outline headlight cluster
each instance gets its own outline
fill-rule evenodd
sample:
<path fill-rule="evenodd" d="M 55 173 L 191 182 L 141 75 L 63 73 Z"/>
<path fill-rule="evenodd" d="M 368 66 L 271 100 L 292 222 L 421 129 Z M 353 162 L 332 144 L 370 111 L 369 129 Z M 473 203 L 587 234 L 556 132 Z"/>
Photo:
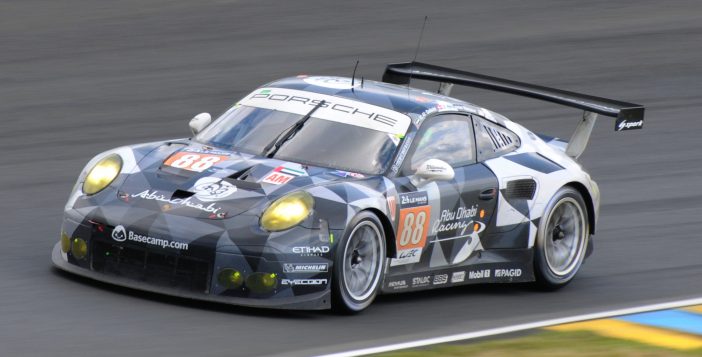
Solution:
<path fill-rule="evenodd" d="M 85 179 L 82 189 L 85 194 L 91 195 L 99 192 L 111 184 L 121 171 L 123 163 L 121 157 L 117 154 L 111 154 L 101 160 L 90 170 Z"/>
<path fill-rule="evenodd" d="M 302 191 L 298 191 L 287 195 L 277 200 L 266 209 L 261 217 L 261 226 L 268 231 L 280 231 L 288 229 L 298 224 L 308 217 L 313 208 L 314 200 L 312 196 L 306 192 Z"/>

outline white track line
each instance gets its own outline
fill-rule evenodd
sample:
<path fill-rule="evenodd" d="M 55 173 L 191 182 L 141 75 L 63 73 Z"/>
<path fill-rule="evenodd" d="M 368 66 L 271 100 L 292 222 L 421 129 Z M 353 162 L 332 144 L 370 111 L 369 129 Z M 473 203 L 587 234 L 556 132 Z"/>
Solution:
<path fill-rule="evenodd" d="M 641 306 L 573 316 L 533 322 L 479 331 L 432 338 L 413 341 L 382 346 L 365 348 L 336 353 L 321 355 L 318 357 L 349 357 L 380 353 L 424 346 L 459 341 L 510 333 L 543 327 L 589 320 L 599 319 L 659 310 L 671 309 L 694 305 L 698 305 L 702 304 L 702 298 L 691 299 Z"/>

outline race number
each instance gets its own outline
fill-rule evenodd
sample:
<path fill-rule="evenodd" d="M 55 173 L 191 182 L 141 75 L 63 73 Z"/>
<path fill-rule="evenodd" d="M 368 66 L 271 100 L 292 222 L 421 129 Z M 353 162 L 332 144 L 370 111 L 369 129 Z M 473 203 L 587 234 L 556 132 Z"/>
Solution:
<path fill-rule="evenodd" d="M 403 209 L 400 210 L 399 228 L 397 236 L 397 245 L 398 249 L 404 249 L 421 248 L 425 246 L 426 242 L 427 231 L 429 226 L 430 210 L 430 206 L 422 206 Z"/>
<path fill-rule="evenodd" d="M 200 153 L 182 152 L 178 152 L 168 158 L 164 163 L 165 165 L 181 169 L 198 172 L 201 172 L 208 169 L 217 163 L 225 160 L 229 157 L 221 155 L 216 155 Z"/>

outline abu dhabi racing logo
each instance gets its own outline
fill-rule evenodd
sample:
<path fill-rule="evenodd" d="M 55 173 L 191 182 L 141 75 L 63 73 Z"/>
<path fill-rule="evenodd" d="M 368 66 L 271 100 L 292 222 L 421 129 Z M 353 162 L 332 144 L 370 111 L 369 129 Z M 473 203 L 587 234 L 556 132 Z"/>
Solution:
<path fill-rule="evenodd" d="M 122 242 L 126 240 L 127 236 L 125 228 L 121 225 L 117 225 L 113 230 L 111 235 L 112 239 L 118 242 Z"/>

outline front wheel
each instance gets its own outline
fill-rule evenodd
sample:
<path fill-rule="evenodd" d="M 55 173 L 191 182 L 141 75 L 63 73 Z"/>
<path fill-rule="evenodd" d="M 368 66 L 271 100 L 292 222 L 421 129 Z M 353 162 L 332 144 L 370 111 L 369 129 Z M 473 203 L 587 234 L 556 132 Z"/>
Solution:
<path fill-rule="evenodd" d="M 368 307 L 373 302 L 381 284 L 386 260 L 386 249 L 384 232 L 380 221 L 375 215 L 369 212 L 362 212 L 353 218 L 342 240 L 338 243 L 335 254 L 334 275 L 332 287 L 333 293 L 332 306 L 337 312 L 354 313 L 359 312 Z"/>
<path fill-rule="evenodd" d="M 534 263 L 537 282 L 541 287 L 551 291 L 568 284 L 575 276 L 583 262 L 589 239 L 588 213 L 582 195 L 575 189 L 568 187 L 564 187 L 557 192 L 547 206 L 539 225 L 535 247 L 535 259 Z"/>

